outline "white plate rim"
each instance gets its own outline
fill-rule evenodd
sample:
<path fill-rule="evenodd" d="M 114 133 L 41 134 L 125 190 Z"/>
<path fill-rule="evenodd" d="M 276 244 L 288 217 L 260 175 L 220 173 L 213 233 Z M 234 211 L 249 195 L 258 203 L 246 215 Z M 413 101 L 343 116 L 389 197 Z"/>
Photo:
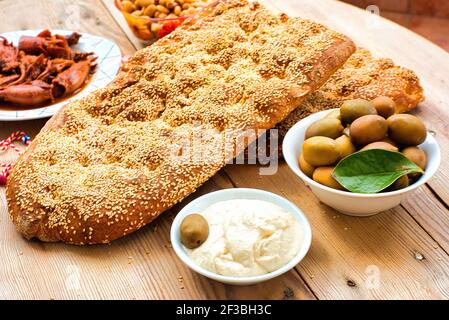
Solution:
<path fill-rule="evenodd" d="M 81 91 L 75 95 L 61 102 L 48 106 L 39 108 L 22 110 L 4 110 L 0 109 L 0 121 L 14 121 L 31 120 L 51 117 L 53 115 L 66 104 L 81 98 L 96 90 L 105 86 L 112 81 L 120 69 L 122 56 L 120 49 L 117 44 L 110 40 L 103 37 L 82 32 L 79 32 L 81 35 L 80 43 L 74 47 L 81 47 L 86 46 L 88 51 L 93 51 L 97 57 L 97 66 L 94 74 L 89 84 Z M 26 35 L 35 36 L 44 29 L 35 29 L 33 30 L 23 30 L 1 33 L 0 35 L 16 45 L 21 36 Z M 74 31 L 55 29 L 49 30 L 54 34 L 68 35 Z"/>

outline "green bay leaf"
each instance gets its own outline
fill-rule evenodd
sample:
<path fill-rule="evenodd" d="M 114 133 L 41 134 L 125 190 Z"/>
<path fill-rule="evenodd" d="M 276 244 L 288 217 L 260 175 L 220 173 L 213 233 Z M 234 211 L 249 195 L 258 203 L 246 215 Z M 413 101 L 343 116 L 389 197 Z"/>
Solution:
<path fill-rule="evenodd" d="M 351 192 L 369 194 L 377 193 L 387 188 L 391 185 L 398 179 L 403 176 L 412 173 L 423 173 L 423 170 L 399 152 L 395 152 L 378 149 L 372 149 L 355 153 L 343 159 L 338 163 L 333 172 L 334 178 L 343 186 Z"/>

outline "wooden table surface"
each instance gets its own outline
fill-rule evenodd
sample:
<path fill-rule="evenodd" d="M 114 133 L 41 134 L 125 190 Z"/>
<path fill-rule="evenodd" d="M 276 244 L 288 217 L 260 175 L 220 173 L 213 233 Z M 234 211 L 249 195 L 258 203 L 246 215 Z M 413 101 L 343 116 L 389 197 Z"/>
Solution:
<path fill-rule="evenodd" d="M 222 170 L 188 199 L 141 230 L 110 245 L 83 247 L 26 241 L 17 233 L 7 214 L 4 188 L 0 187 L 0 299 L 24 298 L 37 299 L 167 299 L 408 299 L 449 299 L 449 165 L 449 54 L 424 39 L 397 25 L 382 19 L 375 19 L 362 10 L 334 0 L 263 0 L 271 9 L 318 20 L 351 36 L 359 45 L 369 48 L 377 55 L 391 57 L 399 64 L 414 69 L 422 80 L 427 99 L 415 112 L 435 134 L 442 149 L 443 161 L 435 177 L 426 185 L 418 190 L 400 206 L 370 218 L 347 217 L 320 203 L 298 178 L 281 162 L 278 174 L 271 176 L 258 176 L 258 166 L 231 165 Z M 170 246 L 169 233 L 171 222 L 180 207 L 200 195 L 220 188 L 251 187 L 268 190 L 284 196 L 299 206 L 309 218 L 313 229 L 313 242 L 310 252 L 303 261 L 287 274 L 260 285 L 243 287 L 226 286 L 207 279 L 191 271 L 178 259 Z M 73 29 L 106 37 L 116 42 L 126 56 L 143 46 L 131 36 L 121 17 L 112 6 L 112 0 L 2 0 L 0 15 L 0 32 L 38 28 Z M 20 122 L 0 122 L 0 138 L 5 138 L 12 131 L 22 129 L 34 136 L 45 123 L 46 119 Z M 14 158 L 13 152 L 1 156 L 2 160 Z"/>

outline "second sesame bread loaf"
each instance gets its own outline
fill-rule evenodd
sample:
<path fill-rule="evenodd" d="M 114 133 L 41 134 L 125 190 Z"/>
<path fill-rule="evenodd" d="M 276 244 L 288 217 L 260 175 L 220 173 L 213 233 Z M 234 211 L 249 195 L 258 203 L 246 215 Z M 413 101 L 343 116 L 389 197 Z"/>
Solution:
<path fill-rule="evenodd" d="M 315 112 L 337 108 L 346 100 L 359 98 L 371 100 L 379 96 L 386 96 L 391 98 L 396 102 L 396 113 L 403 113 L 411 110 L 424 100 L 423 88 L 417 75 L 411 70 L 396 65 L 391 59 L 385 58 L 374 58 L 368 49 L 359 48 L 337 72 L 318 90 L 311 94 L 309 98 L 295 109 L 286 119 L 277 126 L 281 139 L 285 136 L 286 132 L 295 124 L 305 117 Z"/>

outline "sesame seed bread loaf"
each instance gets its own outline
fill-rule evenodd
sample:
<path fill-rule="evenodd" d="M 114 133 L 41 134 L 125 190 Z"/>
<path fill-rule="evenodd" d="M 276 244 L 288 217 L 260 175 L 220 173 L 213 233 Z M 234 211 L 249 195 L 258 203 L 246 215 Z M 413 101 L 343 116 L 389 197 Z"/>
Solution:
<path fill-rule="evenodd" d="M 414 72 L 405 68 L 395 65 L 391 59 L 383 58 L 374 58 L 368 50 L 359 48 L 337 72 L 318 90 L 311 94 L 309 98 L 297 108 L 283 121 L 277 127 L 279 130 L 279 136 L 282 138 L 291 127 L 305 117 L 316 112 L 340 107 L 345 100 L 361 98 L 371 100 L 379 96 L 387 96 L 393 99 L 396 103 L 397 113 L 403 113 L 411 110 L 424 100 L 423 89 L 420 84 L 420 80 Z"/>
<path fill-rule="evenodd" d="M 7 198 L 10 215 L 17 228 L 25 237 L 54 242 L 59 241 L 80 245 L 106 243 L 126 235 L 140 228 L 193 192 L 237 154 L 237 140 L 242 138 L 244 148 L 264 131 L 280 122 L 312 92 L 320 87 L 347 59 L 355 50 L 354 44 L 346 37 L 319 24 L 298 18 L 292 19 L 283 14 L 275 16 L 257 4 L 239 0 L 232 0 L 221 3 L 194 21 L 184 24 L 168 36 L 133 55 L 116 78 L 109 86 L 66 106 L 49 121 L 14 167 L 7 184 Z M 244 129 L 257 129 L 257 135 L 244 138 Z"/>
<path fill-rule="evenodd" d="M 273 144 L 268 135 L 265 141 L 257 142 L 253 147 L 258 147 L 257 155 L 265 158 L 269 156 L 282 158 L 282 142 L 289 129 L 299 121 L 315 112 L 339 108 L 344 101 L 359 98 L 370 100 L 380 96 L 386 96 L 392 98 L 396 103 L 397 113 L 403 113 L 413 109 L 424 100 L 423 88 L 417 75 L 411 70 L 395 65 L 391 59 L 385 58 L 376 58 L 366 49 L 358 48 L 342 67 L 318 90 L 312 93 L 306 101 L 302 103 L 283 121 L 274 128 L 278 129 L 277 142 Z"/>

